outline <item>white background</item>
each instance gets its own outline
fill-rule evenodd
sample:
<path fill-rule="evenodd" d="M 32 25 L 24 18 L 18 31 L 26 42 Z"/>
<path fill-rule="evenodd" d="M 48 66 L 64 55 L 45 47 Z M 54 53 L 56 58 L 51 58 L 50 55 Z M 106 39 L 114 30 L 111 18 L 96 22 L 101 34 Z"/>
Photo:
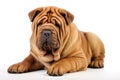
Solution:
<path fill-rule="evenodd" d="M 119 30 L 120 24 L 120 1 L 118 0 L 1 0 L 0 3 L 0 80 L 36 80 L 45 79 L 43 80 L 49 79 L 54 80 L 52 79 L 65 80 L 115 80 L 119 80 L 120 78 L 120 51 L 120 28 Z M 75 17 L 74 22 L 80 30 L 85 31 L 90 31 L 96 33 L 101 39 L 105 45 L 106 52 L 105 55 L 105 68 L 103 69 L 88 69 L 85 71 L 67 74 L 66 74 L 61 77 L 54 77 L 48 76 L 44 70 L 43 71 L 39 71 L 22 74 L 9 74 L 7 73 L 7 69 L 11 64 L 22 61 L 29 53 L 30 46 L 29 45 L 29 41 L 31 34 L 31 23 L 28 17 L 28 12 L 40 6 L 55 6 L 63 8 L 71 12 Z"/>

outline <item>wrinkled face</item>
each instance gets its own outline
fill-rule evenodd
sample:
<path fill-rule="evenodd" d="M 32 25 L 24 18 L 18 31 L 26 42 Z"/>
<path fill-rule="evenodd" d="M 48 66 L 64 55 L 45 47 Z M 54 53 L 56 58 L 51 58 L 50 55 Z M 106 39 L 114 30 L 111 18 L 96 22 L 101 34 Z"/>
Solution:
<path fill-rule="evenodd" d="M 66 32 L 67 32 L 65 27 L 69 27 L 67 26 L 72 22 L 73 18 L 73 15 L 69 13 L 69 12 L 62 9 L 61 9 L 54 7 L 45 7 L 41 8 L 38 8 L 34 10 L 29 13 L 30 20 L 33 22 L 32 29 L 36 37 L 35 36 L 36 40 L 36 44 L 39 49 L 46 52 L 46 54 L 50 53 L 54 53 L 55 52 L 59 49 L 62 44 L 63 38 L 64 37 Z"/>
<path fill-rule="evenodd" d="M 41 17 L 37 24 L 37 44 L 38 48 L 43 50 L 44 51 L 51 52 L 49 51 L 54 51 L 58 50 L 60 46 L 60 42 L 59 37 L 60 35 L 59 34 L 61 25 L 59 20 L 56 19 L 55 16 L 52 15 L 52 12 L 47 12 L 46 15 L 41 16 Z"/>

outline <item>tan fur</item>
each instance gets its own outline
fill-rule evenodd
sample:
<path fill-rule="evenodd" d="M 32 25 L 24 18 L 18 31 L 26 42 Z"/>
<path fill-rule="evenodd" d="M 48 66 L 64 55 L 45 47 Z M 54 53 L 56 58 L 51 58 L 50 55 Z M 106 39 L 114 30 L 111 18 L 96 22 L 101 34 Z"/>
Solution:
<path fill-rule="evenodd" d="M 20 73 L 37 70 L 39 69 L 46 68 L 49 75 L 62 75 L 66 73 L 71 72 L 86 70 L 88 68 L 86 67 L 96 68 L 100 68 L 104 67 L 104 55 L 105 51 L 104 50 L 104 46 L 102 42 L 94 33 L 88 32 L 83 32 L 78 30 L 76 26 L 72 21 L 73 21 L 74 17 L 71 13 L 63 9 L 62 9 L 55 7 L 41 7 L 43 8 L 38 8 L 34 10 L 29 13 L 30 20 L 32 21 L 32 30 L 33 32 L 30 40 L 30 44 L 31 48 L 30 51 L 30 55 L 25 59 L 21 62 L 13 65 L 8 68 L 8 72 L 13 73 Z M 51 49 L 52 54 L 47 54 L 46 56 L 46 51 L 43 51 L 40 47 L 40 49 L 38 48 L 41 34 L 40 34 L 44 29 L 48 29 L 52 30 L 54 34 L 53 33 L 54 41 L 53 41 L 56 45 L 59 41 L 59 44 L 57 45 L 59 48 L 56 52 L 55 50 L 54 52 L 53 47 L 50 46 L 50 51 Z M 47 22 L 43 21 L 44 23 L 38 27 L 37 26 L 37 22 L 39 22 L 42 18 L 43 14 L 44 15 L 46 14 L 49 16 L 43 20 L 48 19 Z M 55 24 L 55 20 L 59 22 L 61 26 L 60 28 L 61 32 L 54 24 Z M 52 16 L 53 16 L 57 17 L 54 19 L 53 20 Z"/>

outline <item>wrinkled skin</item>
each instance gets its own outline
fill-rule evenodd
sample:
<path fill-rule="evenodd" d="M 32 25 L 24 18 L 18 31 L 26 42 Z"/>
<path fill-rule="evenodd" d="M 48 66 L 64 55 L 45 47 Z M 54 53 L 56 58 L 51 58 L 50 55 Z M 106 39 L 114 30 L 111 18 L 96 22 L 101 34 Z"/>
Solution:
<path fill-rule="evenodd" d="M 48 6 L 50 7 L 41 7 L 34 10 L 29 13 L 29 17 L 32 23 L 32 34 L 30 40 L 30 47 L 31 47 L 30 51 L 30 55 L 21 62 L 13 65 L 8 68 L 8 72 L 11 73 L 21 73 L 38 70 L 46 68 L 47 70 L 47 74 L 51 75 L 52 76 L 60 76 L 64 74 L 69 72 L 73 72 L 85 70 L 88 68 L 86 67 L 97 68 L 103 68 L 104 66 L 104 56 L 105 52 L 103 43 L 102 42 L 94 33 L 88 32 L 83 32 L 78 30 L 76 26 L 73 22 L 74 16 L 69 12 L 65 10 L 60 8 L 54 7 Z"/>

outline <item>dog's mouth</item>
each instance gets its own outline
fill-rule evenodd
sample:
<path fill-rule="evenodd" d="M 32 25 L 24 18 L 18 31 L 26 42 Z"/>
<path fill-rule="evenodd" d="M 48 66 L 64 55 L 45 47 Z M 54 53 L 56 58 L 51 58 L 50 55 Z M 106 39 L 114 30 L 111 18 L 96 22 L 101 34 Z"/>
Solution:
<path fill-rule="evenodd" d="M 55 42 L 48 39 L 44 40 L 46 41 L 41 40 L 41 43 L 39 45 L 39 49 L 43 49 L 41 50 L 46 51 L 46 55 L 47 54 L 49 53 L 49 54 L 58 50 L 59 48 L 59 47 L 58 43 L 53 43 Z"/>

